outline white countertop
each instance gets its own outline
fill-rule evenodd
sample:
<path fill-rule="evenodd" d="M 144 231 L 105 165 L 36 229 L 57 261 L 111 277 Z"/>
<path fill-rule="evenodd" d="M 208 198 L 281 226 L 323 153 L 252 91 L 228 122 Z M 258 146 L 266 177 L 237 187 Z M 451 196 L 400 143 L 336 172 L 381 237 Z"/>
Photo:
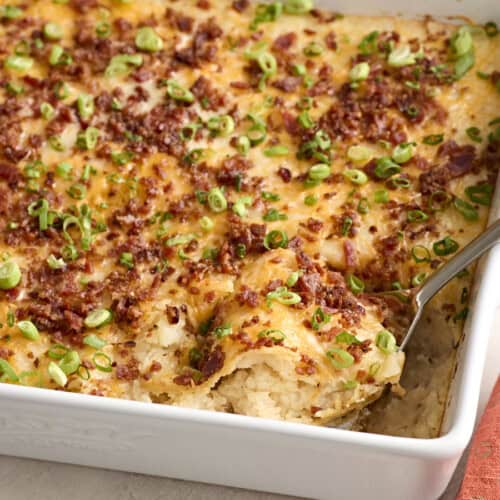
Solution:
<path fill-rule="evenodd" d="M 194 500 L 254 500 L 276 500 L 290 498 L 271 494 L 254 492 L 198 483 L 90 468 L 0 456 L 0 500 L 19 500 L 33 499 L 40 500 L 57 500 L 61 499 L 82 500 L 165 500 L 171 499 Z M 480 409 L 481 414 L 493 387 L 500 373 L 497 353 L 500 352 L 500 307 L 494 325 L 489 357 L 483 379 Z M 454 500 L 460 485 L 466 460 L 464 456 L 442 500 Z"/>

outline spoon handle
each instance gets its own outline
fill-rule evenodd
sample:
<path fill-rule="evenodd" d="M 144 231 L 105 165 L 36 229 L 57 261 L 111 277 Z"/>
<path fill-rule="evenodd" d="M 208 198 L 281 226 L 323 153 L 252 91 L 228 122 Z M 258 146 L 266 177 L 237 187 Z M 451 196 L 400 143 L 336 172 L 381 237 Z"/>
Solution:
<path fill-rule="evenodd" d="M 466 246 L 457 254 L 434 273 L 424 284 L 415 297 L 418 306 L 423 307 L 436 293 L 462 270 L 478 258 L 495 244 L 500 241 L 500 219 L 488 227 L 485 231 Z"/>

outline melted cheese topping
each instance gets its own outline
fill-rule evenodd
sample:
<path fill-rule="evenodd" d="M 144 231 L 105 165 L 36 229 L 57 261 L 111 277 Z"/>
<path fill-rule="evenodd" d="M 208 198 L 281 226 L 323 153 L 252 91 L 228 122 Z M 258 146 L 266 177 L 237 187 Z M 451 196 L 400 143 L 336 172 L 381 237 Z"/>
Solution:
<path fill-rule="evenodd" d="M 397 307 L 379 300 L 373 293 L 394 288 L 408 289 L 447 259 L 435 244 L 448 237 L 462 247 L 483 229 L 489 204 L 466 198 L 465 189 L 473 185 L 489 195 L 495 176 L 498 100 L 494 77 L 477 78 L 476 71 L 491 75 L 500 56 L 499 40 L 478 30 L 466 31 L 473 44 L 474 67 L 454 82 L 455 59 L 449 45 L 457 26 L 391 17 L 337 17 L 326 14 L 282 15 L 249 28 L 258 13 L 252 5 L 240 12 L 239 2 L 171 2 L 148 0 L 132 3 L 77 1 L 61 4 L 41 0 L 28 3 L 17 19 L 1 21 L 0 32 L 3 66 L 1 150 L 6 167 L 0 166 L 0 251 L 22 269 L 22 282 L 12 290 L 0 291 L 0 355 L 20 378 L 3 373 L 3 381 L 311 423 L 327 423 L 379 399 L 387 383 L 398 389 L 405 356 L 394 348 L 384 349 L 379 334 L 389 328 L 398 339 Z M 451 344 L 456 345 L 466 308 L 469 277 L 460 277 L 433 300 L 431 316 L 441 334 L 410 346 L 405 398 L 384 397 L 362 424 L 367 430 L 430 437 L 438 434 L 453 361 Z M 379 159 L 389 159 L 398 143 L 413 143 L 413 157 L 400 165 L 390 179 L 373 173 Z M 61 382 L 47 368 L 59 362 L 57 352 L 77 352 L 81 365 Z M 150 52 L 136 45 L 136 33 L 148 25 L 162 41 L 162 50 Z M 86 326 L 84 319 L 97 308 L 112 311 L 113 321 L 95 330 Z M 237 142 L 255 127 L 266 135 L 262 143 L 241 152 Z M 406 45 L 414 58 L 400 67 L 388 65 L 389 53 Z M 33 321 L 41 335 L 37 340 L 25 339 L 16 324 L 22 319 Z M 370 71 L 365 80 L 350 83 L 350 68 L 367 61 Z M 95 106 L 89 116 L 82 116 L 77 99 L 83 94 L 91 95 Z M 117 55 L 129 57 L 127 66 L 114 76 L 105 75 Z M 219 117 L 226 117 L 235 128 L 226 135 L 210 129 Z M 352 183 L 344 173 L 355 168 L 367 173 L 367 183 Z M 41 199 L 49 203 L 49 227 L 41 228 L 39 211 Z M 43 33 L 47 22 L 57 23 L 63 33 L 57 41 Z M 310 167 L 319 163 L 327 178 L 311 183 Z M 353 145 L 365 147 L 365 159 L 357 162 L 347 153 Z M 172 98 L 172 85 L 188 90 L 188 102 Z M 21 70 L 6 61 L 14 54 L 32 66 Z M 265 76 L 255 59 L 266 53 L 270 74 Z M 84 132 L 98 129 L 96 144 L 85 145 Z M 368 35 L 375 31 L 376 45 L 361 55 Z M 54 65 L 49 61 L 56 45 L 66 54 Z M 97 335 L 104 343 L 98 350 L 88 344 L 88 335 Z M 213 209 L 211 196 L 218 188 L 223 209 Z M 53 116 L 40 115 L 41 103 L 51 104 Z M 353 276 L 365 284 L 365 293 L 352 285 Z M 419 263 L 412 256 L 416 246 L 426 258 Z M 442 212 L 428 209 L 444 199 Z M 53 258 L 66 261 L 54 270 Z M 428 144 L 431 135 L 444 145 Z M 272 230 L 282 235 L 273 244 Z"/>

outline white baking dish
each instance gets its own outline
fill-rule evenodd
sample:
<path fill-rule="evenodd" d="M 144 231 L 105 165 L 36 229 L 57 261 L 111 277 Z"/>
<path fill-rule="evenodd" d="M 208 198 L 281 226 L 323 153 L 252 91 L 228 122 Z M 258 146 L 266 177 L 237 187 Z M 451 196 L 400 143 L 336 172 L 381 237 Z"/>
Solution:
<path fill-rule="evenodd" d="M 475 420 L 481 379 L 495 308 L 499 303 L 497 288 L 500 275 L 500 246 L 496 246 L 482 262 L 472 299 L 472 313 L 466 325 L 466 334 L 459 356 L 458 370 L 454 381 L 442 437 L 430 440 L 402 438 L 265 420 L 249 417 L 82 395 L 0 384 L 0 453 L 194 480 L 315 498 L 421 500 L 437 498 L 445 488 L 462 453 L 470 438 Z M 467 1 L 422 1 L 404 4 L 405 14 L 468 15 L 482 21 L 500 16 L 497 0 Z M 373 14 L 400 12 L 401 2 L 346 1 L 318 2 L 342 12 Z M 497 189 L 496 205 L 491 217 L 500 216 L 500 190 Z"/>

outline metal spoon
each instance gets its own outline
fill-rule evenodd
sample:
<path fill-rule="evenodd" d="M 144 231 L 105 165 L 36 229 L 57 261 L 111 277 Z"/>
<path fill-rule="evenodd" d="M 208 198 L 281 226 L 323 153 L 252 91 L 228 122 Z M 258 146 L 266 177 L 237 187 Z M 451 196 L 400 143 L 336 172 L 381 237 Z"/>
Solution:
<path fill-rule="evenodd" d="M 430 299 L 461 271 L 493 246 L 500 241 L 500 220 L 498 220 L 491 225 L 480 235 L 472 241 L 434 273 L 429 278 L 421 287 L 411 292 L 411 304 L 414 314 L 412 322 L 400 346 L 400 350 L 404 350 L 409 340 L 415 329 L 422 314 L 424 307 Z"/>

